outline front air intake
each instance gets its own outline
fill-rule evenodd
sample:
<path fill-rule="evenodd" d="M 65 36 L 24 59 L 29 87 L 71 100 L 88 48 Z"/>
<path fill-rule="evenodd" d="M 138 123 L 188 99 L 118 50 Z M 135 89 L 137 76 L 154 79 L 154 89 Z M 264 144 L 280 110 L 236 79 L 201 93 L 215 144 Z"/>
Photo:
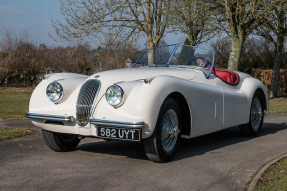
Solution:
<path fill-rule="evenodd" d="M 88 124 L 90 115 L 94 108 L 95 103 L 97 98 L 98 92 L 100 91 L 101 83 L 100 81 L 95 79 L 90 79 L 92 80 L 87 80 L 82 86 L 79 93 L 77 101 L 76 112 L 77 121 L 78 125 L 82 126 L 86 126 Z"/>

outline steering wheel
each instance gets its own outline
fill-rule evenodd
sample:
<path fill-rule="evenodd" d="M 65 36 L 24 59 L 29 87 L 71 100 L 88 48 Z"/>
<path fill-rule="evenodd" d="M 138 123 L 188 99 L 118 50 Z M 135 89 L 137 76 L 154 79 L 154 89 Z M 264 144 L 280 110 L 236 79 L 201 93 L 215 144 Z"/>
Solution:
<path fill-rule="evenodd" d="M 193 58 L 193 59 L 189 61 L 187 65 L 191 65 L 191 62 L 197 59 L 199 59 L 206 60 L 207 64 L 203 67 L 205 68 L 209 65 L 213 65 L 212 64 L 210 61 L 203 57 L 197 57 Z"/>
<path fill-rule="evenodd" d="M 203 57 L 197 57 L 193 58 L 193 59 L 189 61 L 187 65 L 191 65 L 192 61 L 196 60 L 197 59 L 201 59 L 206 60 L 207 64 L 205 64 L 203 68 L 205 68 L 209 65 L 212 66 L 212 63 L 210 61 Z M 215 70 L 213 66 L 213 71 L 215 75 Z"/>

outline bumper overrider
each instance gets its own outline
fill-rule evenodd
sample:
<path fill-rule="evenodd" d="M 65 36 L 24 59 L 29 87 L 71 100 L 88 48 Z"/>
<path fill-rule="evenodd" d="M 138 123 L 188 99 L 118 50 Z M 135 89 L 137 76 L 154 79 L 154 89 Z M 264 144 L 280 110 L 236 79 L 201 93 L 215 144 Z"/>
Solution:
<path fill-rule="evenodd" d="M 116 139 L 134 141 L 141 141 L 141 134 L 142 130 L 145 126 L 145 122 L 124 122 L 118 121 L 102 120 L 94 119 L 90 118 L 89 120 L 90 124 L 96 125 L 98 129 L 98 136 L 96 137 L 111 139 Z M 66 116 L 50 115 L 42 114 L 30 113 L 26 111 L 24 115 L 28 118 L 35 119 L 41 119 L 47 121 L 68 122 L 73 122 L 77 120 L 72 116 Z"/>

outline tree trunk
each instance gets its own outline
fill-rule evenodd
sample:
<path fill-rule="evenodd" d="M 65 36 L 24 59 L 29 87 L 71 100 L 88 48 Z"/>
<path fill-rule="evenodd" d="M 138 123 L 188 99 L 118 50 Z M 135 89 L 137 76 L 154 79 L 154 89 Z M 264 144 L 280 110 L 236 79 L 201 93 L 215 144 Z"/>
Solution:
<path fill-rule="evenodd" d="M 284 42 L 284 37 L 280 36 L 282 37 L 278 37 L 277 42 L 275 45 L 275 59 L 273 69 L 272 75 L 271 88 L 270 88 L 273 95 L 273 96 L 277 96 L 277 92 L 279 84 L 280 70 L 280 65 L 282 61 L 282 54 Z"/>
<path fill-rule="evenodd" d="M 192 35 L 193 34 L 190 34 L 188 39 L 190 44 L 190 45 L 195 46 L 196 46 L 196 41 Z"/>
<path fill-rule="evenodd" d="M 242 50 L 244 39 L 242 38 L 232 38 L 231 51 L 229 57 L 228 66 L 228 70 L 234 70 L 234 71 L 238 70 L 240 58 Z"/>
<path fill-rule="evenodd" d="M 153 49 L 150 48 L 154 48 L 155 46 L 153 42 L 149 42 L 148 44 L 148 48 L 150 49 L 152 49 L 150 51 L 149 49 L 147 55 L 148 53 L 148 65 L 152 65 L 155 64 L 155 49 Z"/>

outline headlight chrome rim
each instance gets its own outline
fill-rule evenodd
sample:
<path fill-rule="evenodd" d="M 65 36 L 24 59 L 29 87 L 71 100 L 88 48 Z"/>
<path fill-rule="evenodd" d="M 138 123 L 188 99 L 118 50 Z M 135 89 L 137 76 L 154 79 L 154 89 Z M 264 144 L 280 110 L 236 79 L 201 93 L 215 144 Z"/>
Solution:
<path fill-rule="evenodd" d="M 116 108 L 121 107 L 119 106 L 123 105 L 124 101 L 124 92 L 122 88 L 118 85 L 114 84 L 114 85 L 109 86 L 106 91 L 106 96 L 105 96 L 108 103 L 112 106 Z M 120 102 L 116 104 L 113 104 L 109 101 L 108 96 L 108 91 L 113 87 L 119 88 L 117 89 L 120 90 L 120 91 L 121 95 L 120 93 L 121 98 Z"/>
<path fill-rule="evenodd" d="M 56 82 L 52 82 L 47 86 L 46 90 L 46 94 L 50 101 L 56 104 L 60 102 L 62 99 L 64 95 L 63 88 L 60 83 Z M 50 96 L 48 94 L 48 89 L 50 85 L 53 85 L 51 84 L 55 84 L 59 87 L 60 91 L 58 91 L 62 93 L 61 94 L 57 100 L 52 100 Z"/>

